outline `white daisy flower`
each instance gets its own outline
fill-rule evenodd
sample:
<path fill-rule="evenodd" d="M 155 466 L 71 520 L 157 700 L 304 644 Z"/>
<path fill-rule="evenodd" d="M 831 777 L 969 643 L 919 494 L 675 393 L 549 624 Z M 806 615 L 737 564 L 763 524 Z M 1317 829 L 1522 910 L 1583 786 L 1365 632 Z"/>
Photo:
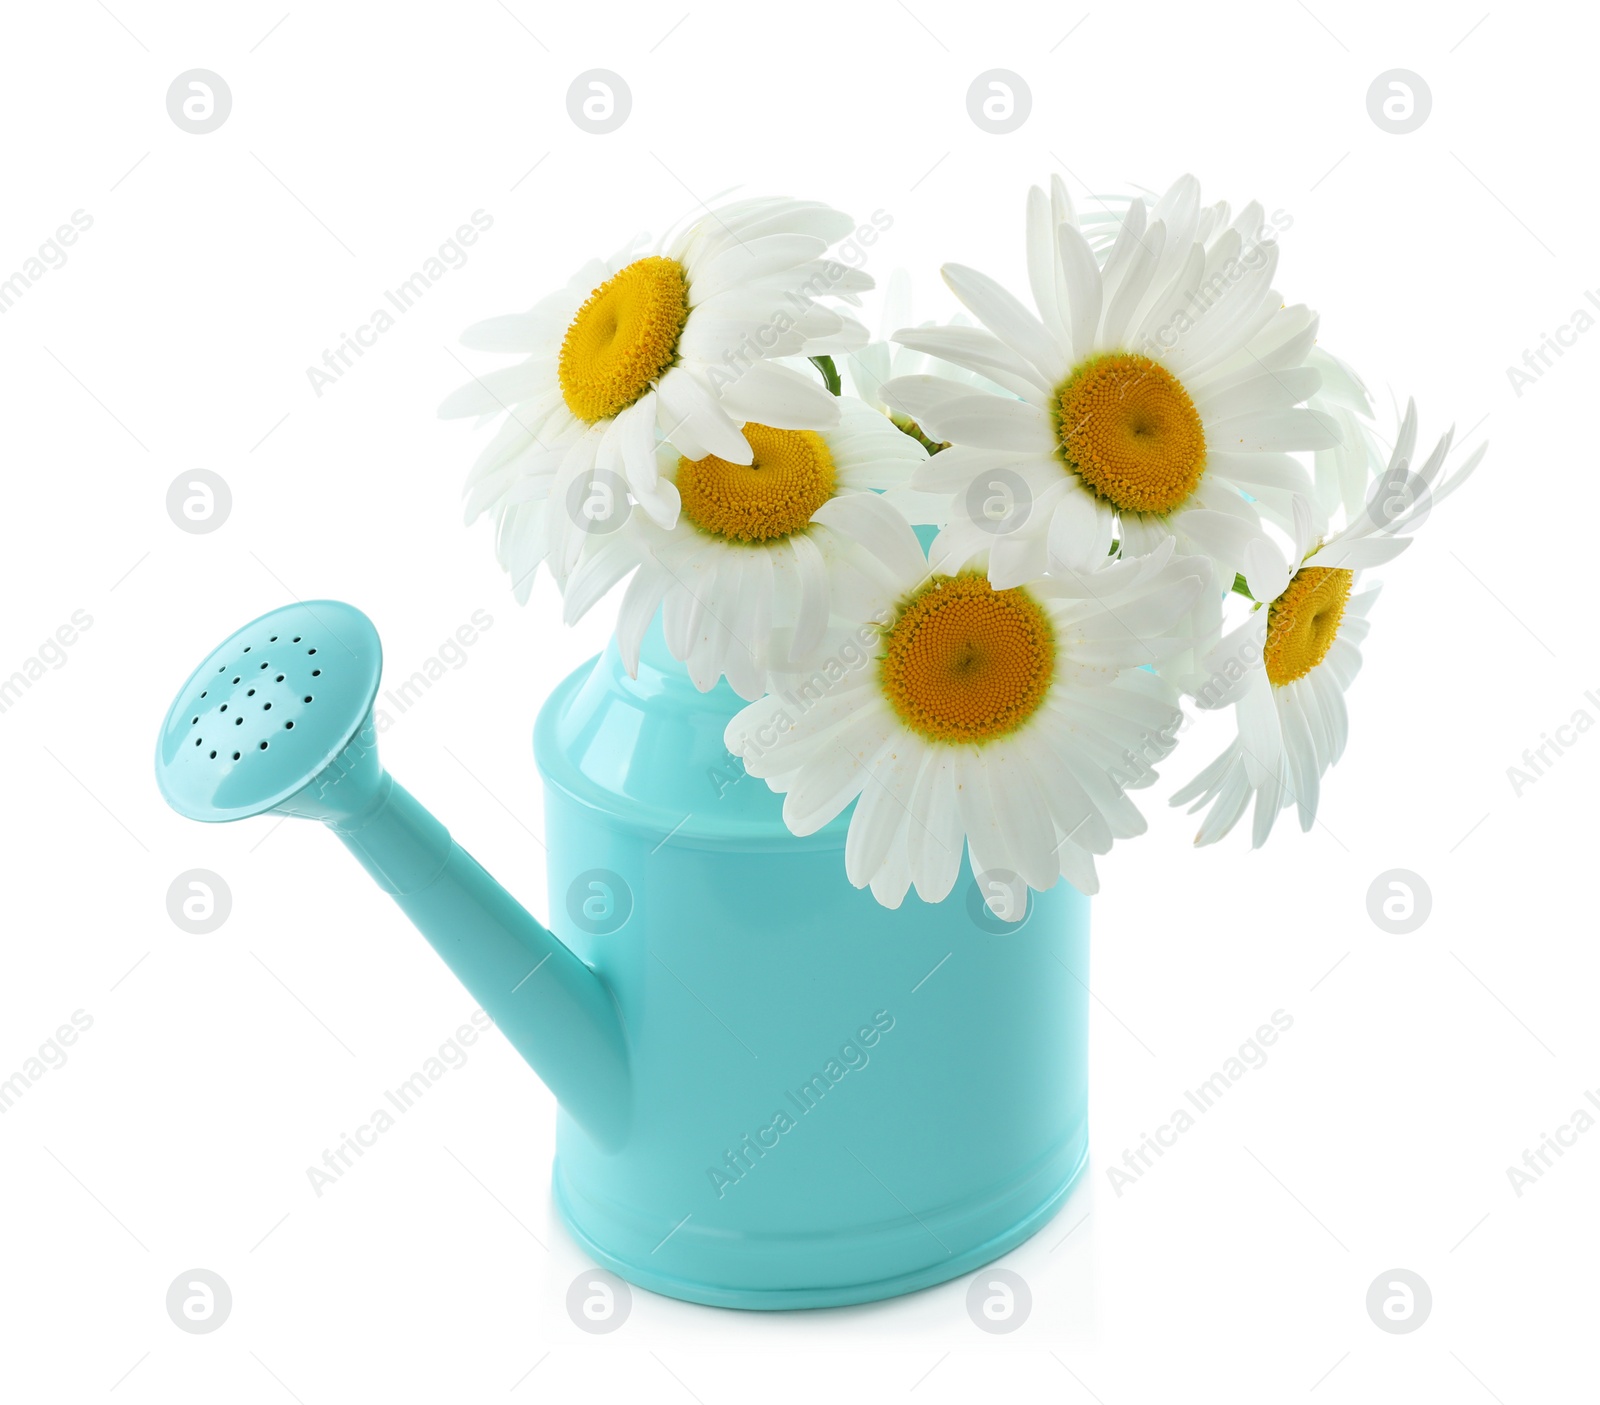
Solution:
<path fill-rule="evenodd" d="M 1224 200 L 1205 206 L 1199 205 L 1199 188 L 1191 177 L 1184 177 L 1166 194 L 1138 187 L 1132 192 L 1090 196 L 1099 209 L 1089 208 L 1079 214 L 1078 223 L 1091 247 L 1101 259 L 1114 242 L 1132 203 L 1144 203 L 1147 225 L 1153 218 L 1162 218 L 1170 228 L 1179 228 L 1184 239 L 1194 239 L 1208 246 L 1233 222 L 1230 203 Z M 1247 225 L 1264 220 L 1264 212 L 1248 208 L 1241 216 Z"/>
<path fill-rule="evenodd" d="M 664 444 L 657 453 L 660 481 L 682 504 L 674 525 L 666 528 L 639 512 L 580 564 L 566 587 L 565 610 L 569 624 L 579 618 L 618 581 L 634 572 L 621 604 L 616 634 L 629 673 L 636 673 L 642 639 L 659 606 L 668 647 L 703 692 L 723 676 L 747 700 L 767 690 L 770 669 L 788 669 L 821 643 L 830 618 L 830 570 L 842 556 L 881 537 L 877 492 L 903 491 L 927 452 L 882 415 L 852 397 L 839 398 L 839 423 L 824 430 L 783 429 L 751 421 L 742 428 L 746 449 L 741 462 L 714 455 L 693 459 Z"/>
<path fill-rule="evenodd" d="M 1347 521 L 1360 512 L 1373 476 L 1384 464 L 1373 431 L 1371 401 L 1365 386 L 1351 367 L 1319 348 L 1312 348 L 1306 362 L 1322 376 L 1321 386 L 1307 403 L 1334 423 L 1337 443 L 1314 454 L 1314 489 L 1311 505 L 1315 531 L 1323 532 L 1342 510 Z M 1161 670 L 1185 693 L 1192 694 L 1212 682 L 1214 666 L 1209 656 L 1222 635 L 1229 581 L 1223 581 L 1221 591 L 1203 598 L 1188 623 L 1193 646 L 1175 655 Z M 1274 579 L 1282 568 L 1282 553 L 1274 542 L 1252 542 L 1246 547 L 1244 572 L 1254 573 L 1252 578 Z M 1301 529 L 1291 501 L 1291 517 L 1284 526 L 1286 534 L 1309 541 L 1313 533 Z M 1225 203 L 1216 217 L 1226 221 Z"/>
<path fill-rule="evenodd" d="M 910 279 L 903 269 L 896 269 L 886 281 L 878 331 L 867 345 L 846 357 L 844 371 L 858 398 L 892 420 L 898 428 L 935 453 L 946 446 L 929 439 L 913 419 L 889 405 L 884 390 L 895 378 L 923 374 L 936 374 L 974 390 L 1004 395 L 1005 389 L 977 373 L 893 342 L 893 334 L 908 327 L 933 328 L 933 322 L 917 324 L 912 321 Z M 909 487 L 891 494 L 891 499 L 915 526 L 944 527 L 950 511 L 949 495 L 919 491 Z M 971 326 L 964 314 L 954 317 L 952 325 Z"/>
<path fill-rule="evenodd" d="M 814 671 L 743 709 L 726 728 L 725 745 L 784 798 L 783 820 L 798 836 L 813 833 L 855 801 L 846 841 L 846 875 L 888 907 L 898 906 L 911 886 L 929 903 L 947 897 L 958 876 L 965 844 L 974 874 L 1014 874 L 1035 890 L 1049 889 L 1064 875 L 1085 893 L 1097 890 L 1094 856 L 1146 828 L 1127 792 L 1153 780 L 1152 764 L 1170 752 L 1180 719 L 1173 690 L 1146 667 L 1170 647 L 1169 630 L 1210 582 L 1205 562 L 1176 556 L 1170 543 L 1148 556 L 1114 563 L 1091 576 L 1036 580 L 1001 590 L 983 573 L 980 559 L 933 570 L 909 524 L 880 498 L 867 497 L 860 508 L 877 519 L 868 547 L 835 572 L 835 608 L 847 623 Z"/>
<path fill-rule="evenodd" d="M 845 358 L 845 370 L 856 397 L 896 422 L 901 429 L 923 440 L 929 449 L 937 447 L 932 441 L 927 441 L 913 421 L 890 405 L 885 395 L 886 388 L 895 378 L 919 374 L 936 374 L 972 389 L 1004 394 L 1004 389 L 984 376 L 894 341 L 895 334 L 905 329 L 928 330 L 938 325 L 930 321 L 913 322 L 910 278 L 903 269 L 896 269 L 886 281 L 878 328 L 871 341 Z M 964 327 L 972 326 L 968 318 L 958 314 L 949 325 Z"/>
<path fill-rule="evenodd" d="M 1258 604 L 1243 623 L 1221 639 L 1206 661 L 1210 678 L 1195 689 L 1196 704 L 1205 709 L 1234 708 L 1238 735 L 1217 758 L 1171 798 L 1171 804 L 1207 810 L 1195 843 L 1209 844 L 1228 834 L 1253 800 L 1253 847 L 1264 844 L 1280 811 L 1296 804 L 1302 829 L 1309 830 L 1318 808 L 1321 778 L 1343 753 L 1348 730 L 1345 696 L 1361 665 L 1360 649 L 1379 588 L 1355 590 L 1362 570 L 1389 562 L 1410 545 L 1412 535 L 1439 502 L 1457 489 L 1478 466 L 1487 447 L 1482 446 L 1450 477 L 1440 478 L 1454 432 L 1446 433 L 1418 471 L 1410 472 L 1417 431 L 1415 405 L 1409 404 L 1387 467 L 1370 481 L 1366 500 L 1340 531 L 1319 543 L 1309 505 L 1298 508 L 1290 558 L 1261 559 L 1247 583 Z"/>
<path fill-rule="evenodd" d="M 528 312 L 491 319 L 467 330 L 462 343 L 481 350 L 521 353 L 524 361 L 483 376 L 449 396 L 439 410 L 443 417 L 506 415 L 499 431 L 471 469 L 467 485 L 467 520 L 489 510 L 497 518 L 499 555 L 525 600 L 532 573 L 555 540 L 563 544 L 555 574 L 569 573 L 583 546 L 583 532 L 570 532 L 561 508 L 587 500 L 596 479 L 611 473 L 662 526 L 672 525 L 677 503 L 658 480 L 655 447 L 661 438 L 695 459 L 713 454 L 748 463 L 748 448 L 738 428 L 749 419 L 790 429 L 826 429 L 838 421 L 834 399 L 814 377 L 776 363 L 776 357 L 848 351 L 865 343 L 866 329 L 827 300 L 853 301 L 872 279 L 823 255 L 855 227 L 849 217 L 818 202 L 754 198 L 712 210 L 651 252 L 637 239 L 608 260 L 593 260 Z"/>
<path fill-rule="evenodd" d="M 894 347 L 890 342 L 893 332 L 912 324 L 910 277 L 903 268 L 895 268 L 883 285 L 877 329 L 867 344 L 849 355 L 844 364 L 853 393 L 862 401 L 886 416 L 895 414 L 883 396 L 884 385 L 897 374 L 907 374 L 913 369 L 908 360 L 901 363 L 898 358 L 915 358 L 919 364 L 914 369 L 923 370 L 928 359 L 907 349 Z"/>
<path fill-rule="evenodd" d="M 1185 176 L 1148 213 L 1143 200 L 1131 203 L 1101 264 L 1082 232 L 1061 181 L 1029 193 L 1026 252 L 1035 313 L 981 272 L 946 264 L 944 280 L 987 330 L 947 328 L 903 332 L 896 340 L 986 375 L 1011 395 L 982 395 L 937 376 L 910 376 L 890 382 L 887 398 L 935 439 L 952 442 L 917 477 L 917 487 L 951 497 L 950 532 L 963 548 L 991 547 L 990 570 L 997 584 L 1006 587 L 1055 567 L 1087 571 L 1104 562 L 1116 543 L 1123 554 L 1144 553 L 1171 538 L 1183 552 L 1207 556 L 1225 581 L 1245 566 L 1252 544 L 1269 540 L 1262 519 L 1288 524 L 1294 499 L 1311 494 L 1311 477 L 1291 454 L 1334 444 L 1333 422 L 1304 404 L 1319 385 L 1318 371 L 1306 364 L 1318 321 L 1305 307 L 1284 307 L 1272 285 L 1278 246 L 1265 236 L 1258 204 L 1214 234 L 1217 207 L 1200 208 L 1198 183 Z M 1022 504 L 1000 534 L 974 510 L 997 482 Z"/>
<path fill-rule="evenodd" d="M 1306 363 L 1318 371 L 1322 383 L 1309 404 L 1334 422 L 1336 443 L 1314 454 L 1315 505 L 1318 513 L 1330 522 L 1342 514 L 1352 522 L 1363 509 L 1375 468 L 1383 466 L 1386 456 L 1380 450 L 1373 433 L 1373 412 L 1370 396 L 1363 382 L 1350 366 L 1320 348 L 1312 348 Z"/>

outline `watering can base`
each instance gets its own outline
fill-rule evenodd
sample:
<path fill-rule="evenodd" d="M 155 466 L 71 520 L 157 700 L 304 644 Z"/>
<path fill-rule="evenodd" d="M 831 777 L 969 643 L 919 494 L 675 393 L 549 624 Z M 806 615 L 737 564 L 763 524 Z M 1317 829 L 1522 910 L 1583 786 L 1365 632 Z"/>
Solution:
<path fill-rule="evenodd" d="M 865 1229 L 858 1238 L 835 1237 L 829 1253 L 836 1252 L 844 1281 L 821 1286 L 783 1286 L 786 1268 L 797 1277 L 813 1266 L 817 1257 L 814 1242 L 785 1249 L 782 1240 L 766 1240 L 759 1246 L 725 1238 L 699 1245 L 691 1239 L 679 1247 L 677 1257 L 701 1257 L 712 1261 L 684 1265 L 677 1275 L 662 1266 L 612 1254 L 579 1221 L 559 1156 L 554 1169 L 553 1194 L 562 1222 L 581 1248 L 601 1266 L 634 1285 L 673 1298 L 702 1305 L 746 1310 L 777 1311 L 850 1306 L 901 1296 L 960 1277 L 1002 1257 L 1037 1233 L 1063 1206 L 1088 1164 L 1087 1140 L 1077 1136 L 1049 1171 L 1056 1178 L 1063 1163 L 1071 1167 L 1041 1199 L 997 1232 L 986 1232 L 995 1219 L 993 1203 L 971 1204 L 933 1225 L 900 1222 Z M 919 1264 L 882 1275 L 873 1272 L 874 1261 L 905 1264 L 907 1242 L 927 1244 Z M 730 1286 L 724 1278 L 747 1278 L 754 1268 L 774 1286 Z M 807 1263 L 805 1270 L 787 1262 L 796 1249 Z"/>

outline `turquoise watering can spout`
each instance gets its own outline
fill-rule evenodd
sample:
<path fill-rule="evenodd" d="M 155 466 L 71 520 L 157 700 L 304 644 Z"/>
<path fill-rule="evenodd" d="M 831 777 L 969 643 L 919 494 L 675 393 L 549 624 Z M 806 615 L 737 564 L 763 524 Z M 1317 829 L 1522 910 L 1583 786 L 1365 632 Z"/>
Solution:
<path fill-rule="evenodd" d="M 616 1149 L 626 1138 L 632 1109 L 628 1046 L 617 1003 L 603 979 L 533 917 L 458 844 L 440 822 L 384 770 L 378 758 L 373 710 L 381 668 L 381 644 L 367 616 L 340 601 L 312 601 L 280 608 L 243 627 L 214 650 L 181 688 L 161 728 L 156 757 L 157 784 L 172 808 L 194 821 L 221 822 L 274 812 L 325 822 L 405 913 L 572 1117 L 603 1149 Z"/>

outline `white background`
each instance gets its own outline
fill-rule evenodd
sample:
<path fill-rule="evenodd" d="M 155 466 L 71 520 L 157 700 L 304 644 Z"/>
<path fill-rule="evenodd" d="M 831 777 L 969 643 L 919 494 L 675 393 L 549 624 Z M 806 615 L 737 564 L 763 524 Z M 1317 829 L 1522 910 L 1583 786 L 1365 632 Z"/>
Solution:
<path fill-rule="evenodd" d="M 0 676 L 11 673 L 80 608 L 94 624 L 0 721 L 7 806 L 0 1079 L 81 1009 L 94 1025 L 0 1120 L 0 1393 L 18 1400 L 302 1400 L 479 1398 L 813 1400 L 821 1389 L 932 1402 L 1005 1392 L 1069 1400 L 1566 1401 L 1592 1376 L 1599 1128 L 1517 1197 L 1505 1172 L 1599 1087 L 1590 806 L 1600 740 L 1592 731 L 1518 797 L 1506 769 L 1579 708 L 1600 719 L 1589 540 L 1597 499 L 1592 413 L 1600 334 L 1584 337 L 1519 397 L 1506 371 L 1600 287 L 1591 157 L 1596 24 L 1581 8 L 1301 3 L 1035 7 L 928 0 L 808 7 L 737 3 L 296 7 L 71 0 L 6 10 L 4 279 L 79 209 L 94 225 L 1 316 Z M 495 359 L 452 349 L 461 326 L 528 305 L 590 255 L 672 222 L 724 189 L 803 195 L 894 218 L 871 271 L 911 270 L 927 317 L 951 312 L 934 272 L 945 258 L 976 264 L 1021 288 L 1025 187 L 1060 172 L 1078 199 L 1190 171 L 1211 197 L 1287 212 L 1278 287 L 1323 311 L 1323 342 L 1364 372 L 1391 427 L 1393 397 L 1418 396 L 1427 438 L 1451 422 L 1493 446 L 1482 473 L 1390 571 L 1352 703 L 1352 739 L 1313 833 L 1200 851 L 1163 797 L 1221 746 L 1221 727 L 1202 724 L 1147 798 L 1152 833 L 1111 856 L 1095 911 L 1092 1168 L 1057 1219 L 1005 1262 L 1031 1285 L 1032 1317 L 1013 1335 L 986 1336 L 967 1318 L 964 1281 L 869 1308 L 769 1317 L 704 1310 L 637 1292 L 622 1330 L 589 1337 L 566 1317 L 565 1289 L 586 1265 L 549 1206 L 552 1102 L 499 1037 L 488 1039 L 321 1199 L 304 1173 L 452 1032 L 472 1003 L 327 834 L 305 824 L 198 827 L 166 811 L 150 776 L 154 732 L 172 692 L 215 640 L 291 596 L 349 598 L 377 620 L 394 675 L 408 676 L 480 608 L 494 625 L 385 738 L 386 761 L 535 912 L 546 911 L 530 721 L 553 684 L 605 642 L 610 607 L 564 631 L 547 580 L 519 610 L 494 565 L 487 528 L 459 525 L 458 486 L 479 439 L 432 413 L 444 394 Z M 1295 1020 L 1270 1057 L 1120 1197 L 1106 1171 L 1280 1007 Z M 480 208 L 493 227 L 358 364 L 318 398 L 305 372 Z M 986 68 L 1014 69 L 1032 86 L 1032 116 L 1011 136 L 987 135 L 967 117 L 967 86 Z M 165 1313 L 168 1283 L 197 1266 L 229 1282 L 233 1314 L 214 1335 L 184 1335 Z M 567 85 L 596 66 L 624 76 L 635 105 L 619 132 L 593 137 L 567 118 Z M 1396 1266 L 1428 1281 L 1433 1313 L 1412 1335 L 1379 1332 L 1364 1308 L 1369 1283 Z M 220 931 L 191 936 L 167 918 L 167 886 L 191 867 L 223 875 L 234 907 Z M 200 467 L 227 480 L 233 513 L 209 536 L 179 532 L 164 509 L 169 482 Z M 195 66 L 221 73 L 234 95 L 227 123 L 198 137 L 168 119 L 167 86 Z M 1372 79 L 1399 66 L 1426 78 L 1434 109 L 1419 131 L 1395 137 L 1367 116 Z M 1368 887 L 1396 867 L 1423 877 L 1433 910 L 1417 932 L 1391 936 L 1368 919 Z"/>

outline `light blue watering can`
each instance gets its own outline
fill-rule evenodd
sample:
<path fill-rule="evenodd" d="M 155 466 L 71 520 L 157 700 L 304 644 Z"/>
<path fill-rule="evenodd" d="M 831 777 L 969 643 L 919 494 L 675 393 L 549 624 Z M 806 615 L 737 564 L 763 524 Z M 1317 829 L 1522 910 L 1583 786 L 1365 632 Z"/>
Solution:
<path fill-rule="evenodd" d="M 742 703 L 726 684 L 700 694 L 655 629 L 633 680 L 612 647 L 564 681 L 539 713 L 535 754 L 544 781 L 553 933 L 527 913 L 379 763 L 372 711 L 382 663 L 374 625 L 351 605 L 319 600 L 270 612 L 227 639 L 188 679 L 163 724 L 157 748 L 157 783 L 180 814 L 218 822 L 273 812 L 323 820 L 403 910 L 560 1102 L 554 1195 L 565 1224 L 595 1261 L 638 1286 L 716 1306 L 773 1309 L 842 1305 L 898 1295 L 970 1272 L 1024 1241 L 1058 1209 L 1087 1160 L 1087 900 L 1065 883 L 1032 898 L 1021 922 L 998 921 L 966 867 L 949 899 L 887 910 L 845 880 L 846 814 L 805 839 L 783 827 L 780 799 L 726 752 L 723 728 Z"/>

